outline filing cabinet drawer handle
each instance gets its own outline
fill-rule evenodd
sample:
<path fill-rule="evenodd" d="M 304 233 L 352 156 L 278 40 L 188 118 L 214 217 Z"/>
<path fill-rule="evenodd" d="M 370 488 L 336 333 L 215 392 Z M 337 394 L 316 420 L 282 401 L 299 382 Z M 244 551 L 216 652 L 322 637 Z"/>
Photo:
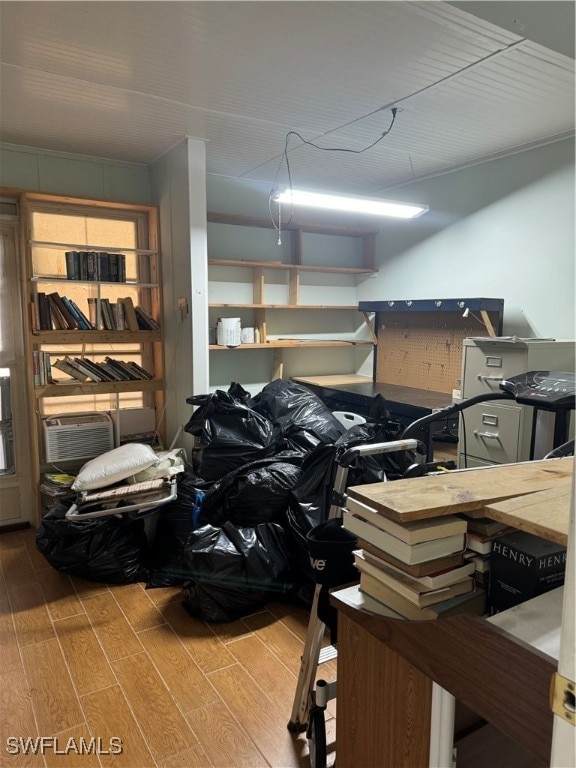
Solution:
<path fill-rule="evenodd" d="M 491 376 L 479 374 L 477 374 L 477 380 L 486 382 L 493 381 L 497 381 L 499 382 L 503 380 L 503 376 Z"/>
<path fill-rule="evenodd" d="M 474 435 L 479 438 L 486 439 L 500 440 L 498 433 L 480 432 L 474 429 Z"/>

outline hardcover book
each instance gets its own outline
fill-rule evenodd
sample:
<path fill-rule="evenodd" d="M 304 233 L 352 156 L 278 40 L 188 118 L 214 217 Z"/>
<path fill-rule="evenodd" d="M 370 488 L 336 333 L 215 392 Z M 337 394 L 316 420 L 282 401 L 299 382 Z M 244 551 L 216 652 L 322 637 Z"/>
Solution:
<path fill-rule="evenodd" d="M 566 548 L 560 545 L 522 531 L 514 531 L 494 541 L 490 565 L 490 583 L 489 596 L 491 613 L 497 613 L 564 584 L 566 560 Z"/>
<path fill-rule="evenodd" d="M 466 548 L 478 554 L 484 555 L 489 554 L 492 550 L 494 541 L 501 536 L 513 531 L 514 529 L 507 527 L 496 533 L 489 535 L 484 535 L 477 533 L 468 533 Z"/>
<path fill-rule="evenodd" d="M 354 553 L 361 557 L 367 562 L 378 568 L 381 572 L 409 586 L 414 590 L 424 592 L 449 586 L 464 581 L 473 575 L 475 568 L 474 563 L 470 562 L 466 564 L 439 570 L 432 574 L 416 577 L 398 568 L 381 558 L 366 550 Z"/>
<path fill-rule="evenodd" d="M 373 543 L 396 558 L 408 564 L 415 564 L 464 550 L 466 534 L 458 534 L 428 541 L 421 542 L 410 545 L 375 526 L 347 512 L 343 513 L 343 527 L 359 537 Z"/>
<path fill-rule="evenodd" d="M 361 553 L 355 553 L 354 562 L 361 575 L 368 574 L 388 588 L 420 608 L 426 607 L 453 597 L 473 591 L 474 583 L 470 576 L 457 583 L 433 589 L 408 584 L 405 580 L 400 580 L 378 568 L 363 558 Z"/>
<path fill-rule="evenodd" d="M 407 618 L 413 620 L 436 620 L 439 616 L 446 617 L 459 613 L 473 613 L 479 615 L 484 614 L 485 598 L 485 592 L 479 588 L 464 595 L 460 595 L 427 607 L 420 608 L 402 596 L 396 593 L 368 574 L 361 573 L 360 590 L 378 602 Z"/>
<path fill-rule="evenodd" d="M 450 515 L 422 520 L 403 523 L 395 522 L 372 508 L 353 498 L 348 498 L 346 502 L 346 508 L 354 515 L 378 527 L 410 545 L 458 534 L 465 534 L 467 530 L 467 522 L 458 517 Z"/>
<path fill-rule="evenodd" d="M 464 562 L 463 552 L 455 553 L 447 556 L 430 560 L 417 564 L 409 565 L 394 557 L 361 537 L 358 537 L 358 547 L 362 549 L 365 554 L 369 553 L 377 558 L 390 564 L 396 568 L 415 578 L 419 578 L 431 575 L 441 571 L 462 566 Z"/>

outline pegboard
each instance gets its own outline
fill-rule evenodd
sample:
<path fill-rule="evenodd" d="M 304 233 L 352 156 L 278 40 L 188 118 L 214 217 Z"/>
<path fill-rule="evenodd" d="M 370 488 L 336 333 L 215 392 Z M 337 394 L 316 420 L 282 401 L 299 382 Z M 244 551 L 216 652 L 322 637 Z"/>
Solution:
<path fill-rule="evenodd" d="M 379 313 L 378 318 L 376 358 L 376 382 L 392 384 L 452 394 L 452 389 L 460 389 L 463 341 L 466 337 L 487 336 L 487 330 L 473 317 L 462 318 L 462 312 L 393 312 Z M 499 318 L 498 312 L 487 312 L 494 327 L 498 328 Z"/>

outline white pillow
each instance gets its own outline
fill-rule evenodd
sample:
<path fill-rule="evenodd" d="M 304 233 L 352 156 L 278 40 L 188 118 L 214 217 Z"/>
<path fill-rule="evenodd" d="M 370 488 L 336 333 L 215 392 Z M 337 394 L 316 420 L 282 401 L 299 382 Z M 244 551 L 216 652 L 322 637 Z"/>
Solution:
<path fill-rule="evenodd" d="M 137 443 L 128 443 L 105 453 L 86 463 L 81 469 L 71 488 L 76 491 L 85 491 L 97 489 L 116 483 L 149 467 L 156 461 L 156 455 L 150 446 Z"/>

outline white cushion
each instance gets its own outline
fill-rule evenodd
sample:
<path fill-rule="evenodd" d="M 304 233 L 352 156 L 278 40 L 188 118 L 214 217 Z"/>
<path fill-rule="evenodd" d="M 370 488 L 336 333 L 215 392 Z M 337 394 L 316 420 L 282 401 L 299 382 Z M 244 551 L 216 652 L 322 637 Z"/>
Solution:
<path fill-rule="evenodd" d="M 76 491 L 85 491 L 97 489 L 116 483 L 149 467 L 156 461 L 156 455 L 150 446 L 137 443 L 128 443 L 105 453 L 86 463 L 81 469 L 71 488 Z"/>

